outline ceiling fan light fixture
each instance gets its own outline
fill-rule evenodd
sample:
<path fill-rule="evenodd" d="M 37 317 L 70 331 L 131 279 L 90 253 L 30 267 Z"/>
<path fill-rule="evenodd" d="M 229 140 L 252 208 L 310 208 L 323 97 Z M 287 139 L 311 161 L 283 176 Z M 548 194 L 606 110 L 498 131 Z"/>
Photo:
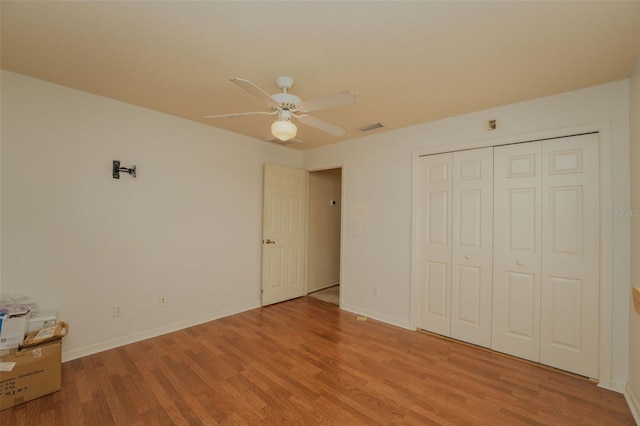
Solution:
<path fill-rule="evenodd" d="M 297 127 L 291 121 L 293 117 L 303 124 L 340 138 L 346 133 L 345 129 L 306 114 L 309 112 L 323 109 L 352 104 L 356 101 L 355 95 L 349 91 L 327 96 L 320 97 L 309 100 L 303 101 L 298 97 L 288 92 L 294 83 L 293 77 L 281 76 L 275 80 L 282 92 L 271 95 L 266 92 L 248 80 L 237 78 L 231 78 L 230 80 L 253 95 L 263 100 L 267 105 L 267 111 L 246 112 L 205 116 L 206 119 L 227 118 L 262 114 L 267 115 L 273 115 L 278 114 L 278 119 L 270 126 L 273 137 L 283 142 L 294 140 L 297 134 Z"/>
<path fill-rule="evenodd" d="M 272 135 L 282 141 L 286 141 L 295 137 L 297 133 L 297 127 L 291 121 L 284 119 L 278 119 L 272 124 L 271 129 Z"/>

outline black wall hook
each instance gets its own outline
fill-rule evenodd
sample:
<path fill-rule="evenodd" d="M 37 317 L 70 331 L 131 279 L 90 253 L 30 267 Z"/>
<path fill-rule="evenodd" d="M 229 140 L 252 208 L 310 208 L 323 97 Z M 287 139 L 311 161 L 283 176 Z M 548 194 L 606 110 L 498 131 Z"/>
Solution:
<path fill-rule="evenodd" d="M 113 163 L 112 175 L 114 179 L 119 179 L 120 177 L 120 172 L 124 172 L 128 173 L 134 177 L 135 179 L 136 175 L 136 167 L 135 165 L 131 168 L 120 167 L 120 161 L 114 160 Z"/>

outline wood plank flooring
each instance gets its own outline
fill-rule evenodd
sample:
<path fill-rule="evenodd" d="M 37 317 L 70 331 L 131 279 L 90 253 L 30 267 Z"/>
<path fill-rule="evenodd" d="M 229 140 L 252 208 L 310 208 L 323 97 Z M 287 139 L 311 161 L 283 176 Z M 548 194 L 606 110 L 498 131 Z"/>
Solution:
<path fill-rule="evenodd" d="M 213 425 L 218 424 L 289 425 L 436 425 L 634 425 L 634 420 L 622 395 L 599 388 L 588 381 L 426 334 L 402 329 L 371 320 L 363 321 L 331 304 L 307 297 L 239 314 L 155 338 L 63 363 L 63 383 L 61 391 L 1 412 L 1 425 Z"/>

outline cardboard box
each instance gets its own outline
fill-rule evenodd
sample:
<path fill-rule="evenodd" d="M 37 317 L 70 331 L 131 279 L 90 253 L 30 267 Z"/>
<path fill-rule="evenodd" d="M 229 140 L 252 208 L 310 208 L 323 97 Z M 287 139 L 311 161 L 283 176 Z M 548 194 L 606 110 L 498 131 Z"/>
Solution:
<path fill-rule="evenodd" d="M 23 342 L 24 338 L 27 333 L 28 325 L 31 313 L 29 308 L 11 311 L 0 314 L 0 350 L 5 349 L 17 348 Z"/>
<path fill-rule="evenodd" d="M 57 324 L 58 320 L 58 312 L 54 310 L 55 311 L 39 311 L 33 312 L 32 311 L 27 330 L 27 333 Z"/>
<path fill-rule="evenodd" d="M 53 342 L 45 343 L 41 345 L 30 347 L 0 358 L 0 410 L 8 408 L 54 392 L 61 389 L 61 339 Z"/>
<path fill-rule="evenodd" d="M 636 313 L 640 314 L 640 287 L 636 287 L 632 289 L 633 297 L 634 309 Z"/>

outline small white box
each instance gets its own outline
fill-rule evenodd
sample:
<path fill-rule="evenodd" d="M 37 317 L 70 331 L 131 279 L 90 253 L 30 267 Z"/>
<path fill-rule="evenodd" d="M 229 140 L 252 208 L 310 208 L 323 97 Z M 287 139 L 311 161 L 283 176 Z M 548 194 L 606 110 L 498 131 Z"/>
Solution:
<path fill-rule="evenodd" d="M 26 309 L 7 312 L 0 315 L 0 349 L 10 349 L 19 347 L 22 343 L 26 334 L 31 311 L 27 307 Z"/>
<path fill-rule="evenodd" d="M 36 311 L 31 313 L 31 316 L 29 321 L 27 333 L 57 324 L 58 320 L 58 310 L 47 310 L 45 311 Z"/>

